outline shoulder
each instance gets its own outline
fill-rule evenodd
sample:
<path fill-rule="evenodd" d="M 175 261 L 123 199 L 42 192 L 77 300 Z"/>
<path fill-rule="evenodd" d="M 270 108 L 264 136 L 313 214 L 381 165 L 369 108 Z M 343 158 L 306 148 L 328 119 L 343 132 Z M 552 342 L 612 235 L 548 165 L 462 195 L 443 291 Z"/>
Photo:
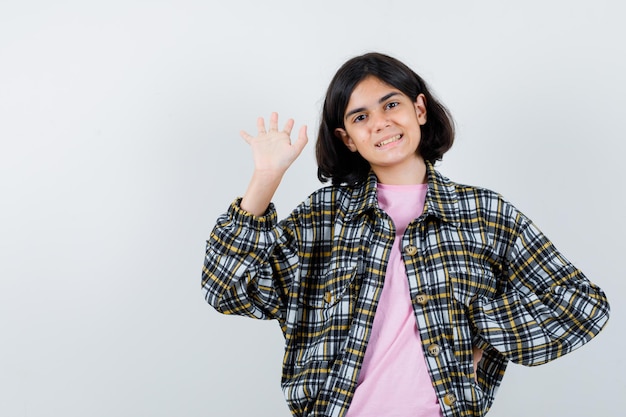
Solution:
<path fill-rule="evenodd" d="M 312 193 L 299 204 L 292 212 L 290 218 L 294 219 L 311 218 L 334 218 L 340 213 L 344 211 L 349 206 L 354 191 L 353 187 L 345 186 L 328 185 L 320 188 Z"/>
<path fill-rule="evenodd" d="M 483 204 L 510 204 L 499 192 L 480 186 L 471 185 L 460 183 L 454 183 L 454 185 L 459 201 L 465 203 L 476 201 Z"/>
<path fill-rule="evenodd" d="M 456 182 L 451 180 L 437 172 L 437 180 L 439 183 L 439 187 L 446 195 L 449 200 L 454 202 L 460 218 L 475 218 L 477 217 L 499 222 L 518 222 L 524 219 L 524 215 L 508 200 L 500 193 L 485 187 Z"/>

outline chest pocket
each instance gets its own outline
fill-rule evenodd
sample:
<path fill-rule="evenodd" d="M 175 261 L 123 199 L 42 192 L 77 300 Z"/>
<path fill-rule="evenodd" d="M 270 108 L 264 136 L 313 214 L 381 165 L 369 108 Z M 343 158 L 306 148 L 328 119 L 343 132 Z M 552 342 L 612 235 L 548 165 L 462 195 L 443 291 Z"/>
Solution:
<path fill-rule="evenodd" d="M 491 271 L 477 270 L 462 270 L 460 271 L 450 271 L 449 277 L 452 288 L 454 299 L 461 304 L 468 308 L 477 298 L 493 298 L 498 292 L 497 280 Z"/>
<path fill-rule="evenodd" d="M 359 286 L 356 277 L 357 266 L 346 266 L 330 270 L 325 275 L 317 277 L 309 277 L 303 282 L 301 287 L 299 311 L 300 319 L 294 343 L 296 364 L 304 365 L 314 361 L 330 361 L 339 353 L 348 333 L 352 319 Z"/>

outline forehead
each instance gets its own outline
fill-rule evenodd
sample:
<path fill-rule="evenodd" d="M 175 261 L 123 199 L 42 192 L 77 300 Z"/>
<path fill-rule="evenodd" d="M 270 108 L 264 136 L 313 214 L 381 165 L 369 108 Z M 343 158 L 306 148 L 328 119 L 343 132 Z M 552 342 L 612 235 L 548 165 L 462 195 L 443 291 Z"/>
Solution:
<path fill-rule="evenodd" d="M 397 93 L 406 97 L 400 90 L 374 76 L 367 76 L 356 85 L 350 96 L 347 107 L 347 110 L 355 106 L 361 107 L 379 103 L 380 99 L 391 93 Z"/>

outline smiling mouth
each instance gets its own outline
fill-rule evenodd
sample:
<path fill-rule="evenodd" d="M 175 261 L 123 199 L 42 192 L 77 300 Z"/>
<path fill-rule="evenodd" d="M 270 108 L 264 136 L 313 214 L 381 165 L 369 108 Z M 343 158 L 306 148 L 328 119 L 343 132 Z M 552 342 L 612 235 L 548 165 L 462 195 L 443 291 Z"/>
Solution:
<path fill-rule="evenodd" d="M 399 134 L 395 136 L 394 136 L 375 145 L 377 147 L 381 147 L 396 141 L 400 140 L 403 137 L 401 136 L 403 135 Z"/>

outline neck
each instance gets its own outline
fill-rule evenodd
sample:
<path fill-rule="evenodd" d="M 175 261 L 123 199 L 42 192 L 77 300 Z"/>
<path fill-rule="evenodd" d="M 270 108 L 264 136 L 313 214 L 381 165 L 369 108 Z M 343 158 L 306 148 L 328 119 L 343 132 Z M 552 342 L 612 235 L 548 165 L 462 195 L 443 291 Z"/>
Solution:
<path fill-rule="evenodd" d="M 408 166 L 380 167 L 373 169 L 378 179 L 378 183 L 393 185 L 399 185 L 422 184 L 427 182 L 427 172 L 425 163 L 421 158 Z"/>

